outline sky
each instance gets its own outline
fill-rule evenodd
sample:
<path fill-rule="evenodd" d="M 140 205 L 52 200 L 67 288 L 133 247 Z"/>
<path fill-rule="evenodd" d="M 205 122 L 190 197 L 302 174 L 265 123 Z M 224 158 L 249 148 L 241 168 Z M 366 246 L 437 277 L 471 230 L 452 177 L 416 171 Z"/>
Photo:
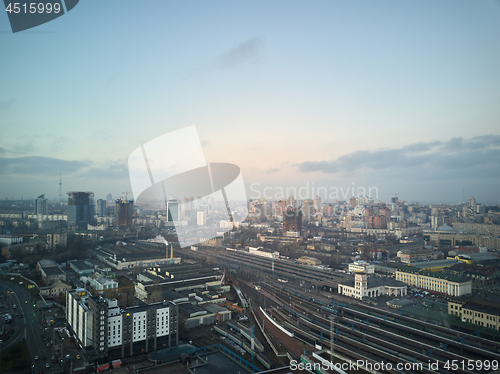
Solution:
<path fill-rule="evenodd" d="M 377 191 L 374 198 L 386 201 L 396 193 L 400 199 L 425 203 L 459 203 L 473 195 L 478 203 L 499 204 L 500 154 L 500 1 L 296 1 L 292 0 L 228 1 L 84 0 L 65 15 L 43 25 L 13 35 L 5 12 L 0 17 L 0 198 L 33 198 L 43 193 L 49 198 L 58 197 L 60 172 L 64 194 L 69 191 L 93 191 L 98 199 L 110 192 L 116 199 L 131 191 L 127 160 L 134 150 L 156 137 L 190 126 L 196 126 L 206 161 L 238 164 L 250 197 L 280 198 L 282 189 L 306 188 L 308 197 L 314 197 L 317 186 L 329 189 L 323 200 L 336 200 L 335 191 L 349 199 L 348 189 Z"/>

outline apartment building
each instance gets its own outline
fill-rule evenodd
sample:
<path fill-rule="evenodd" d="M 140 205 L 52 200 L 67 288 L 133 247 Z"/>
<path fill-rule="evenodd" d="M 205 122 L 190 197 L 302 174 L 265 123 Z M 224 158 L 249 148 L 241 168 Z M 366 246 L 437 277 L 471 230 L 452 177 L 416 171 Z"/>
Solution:
<path fill-rule="evenodd" d="M 178 308 L 176 304 L 170 301 L 166 301 L 120 309 L 116 300 L 112 300 L 97 296 L 92 296 L 86 289 L 78 289 L 67 292 L 67 321 L 81 345 L 86 349 L 87 360 L 91 360 L 106 357 L 118 357 L 122 358 L 132 356 L 138 352 L 147 352 L 178 344 Z"/>

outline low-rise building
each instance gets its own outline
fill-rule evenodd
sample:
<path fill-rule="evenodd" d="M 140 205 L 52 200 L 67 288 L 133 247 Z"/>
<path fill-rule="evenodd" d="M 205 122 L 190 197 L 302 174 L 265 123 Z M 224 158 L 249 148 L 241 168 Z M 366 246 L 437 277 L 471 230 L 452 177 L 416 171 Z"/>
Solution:
<path fill-rule="evenodd" d="M 407 295 L 407 285 L 402 282 L 390 278 L 378 277 L 371 277 L 367 274 L 357 273 L 354 280 L 345 281 L 338 284 L 338 290 L 339 294 L 358 299 L 362 299 L 364 297 L 368 297 L 372 298 L 384 295 L 395 296 L 395 297 Z"/>
<path fill-rule="evenodd" d="M 460 296 L 472 293 L 472 284 L 471 280 L 465 277 L 455 276 L 441 272 L 430 272 L 411 266 L 400 266 L 396 272 L 396 280 L 403 282 L 408 285 L 434 292 L 454 296 Z"/>
<path fill-rule="evenodd" d="M 500 297 L 497 295 L 489 295 L 485 297 L 475 296 L 471 298 L 454 298 L 448 302 L 448 313 L 460 317 L 462 321 L 497 330 L 500 330 Z"/>
<path fill-rule="evenodd" d="M 58 279 L 49 285 L 45 287 L 41 287 L 40 290 L 40 294 L 45 297 L 50 298 L 65 295 L 67 291 L 72 289 L 72 286 L 66 282 Z"/>
<path fill-rule="evenodd" d="M 312 265 L 317 266 L 321 264 L 321 262 L 319 259 L 312 257 L 307 256 L 303 256 L 297 259 L 298 264 L 299 263 Z"/>
<path fill-rule="evenodd" d="M 353 263 L 348 264 L 348 271 L 351 273 L 360 273 L 373 274 L 375 271 L 375 266 L 365 261 L 356 261 Z"/>

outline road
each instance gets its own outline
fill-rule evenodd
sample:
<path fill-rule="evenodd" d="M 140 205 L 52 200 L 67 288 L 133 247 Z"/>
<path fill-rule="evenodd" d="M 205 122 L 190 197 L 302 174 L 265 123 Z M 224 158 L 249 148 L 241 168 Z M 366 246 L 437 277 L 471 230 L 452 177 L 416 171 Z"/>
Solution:
<path fill-rule="evenodd" d="M 47 347 L 44 341 L 41 334 L 46 333 L 42 326 L 40 312 L 36 311 L 25 287 L 14 283 L 0 280 L 0 286 L 4 288 L 8 291 L 14 291 L 8 297 L 8 301 L 11 306 L 15 304 L 17 308 L 13 310 L 13 317 L 15 320 L 16 332 L 2 348 L 3 351 L 8 348 L 23 338 L 26 338 L 26 342 L 30 353 L 31 364 L 34 365 L 33 372 L 38 373 L 43 370 L 47 373 L 60 373 L 61 371 L 59 364 L 52 364 L 51 357 L 55 354 L 52 347 Z M 47 362 L 51 367 L 46 369 Z M 38 354 L 39 360 L 34 359 Z M 46 356 L 46 361 L 41 359 Z M 17 312 L 20 316 L 14 316 Z"/>

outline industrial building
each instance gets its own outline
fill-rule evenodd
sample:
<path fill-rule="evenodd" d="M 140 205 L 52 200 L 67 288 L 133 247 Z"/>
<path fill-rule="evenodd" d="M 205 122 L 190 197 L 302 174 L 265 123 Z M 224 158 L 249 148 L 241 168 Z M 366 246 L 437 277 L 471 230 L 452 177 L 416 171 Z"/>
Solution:
<path fill-rule="evenodd" d="M 460 296 L 472 293 L 472 285 L 471 280 L 465 277 L 455 276 L 440 272 L 429 272 L 413 266 L 400 266 L 396 272 L 396 280 L 401 281 L 409 285 L 434 292 L 454 296 Z"/>
<path fill-rule="evenodd" d="M 139 353 L 147 352 L 178 344 L 178 308 L 175 303 L 168 301 L 131 307 L 124 309 L 120 309 L 116 300 L 111 300 L 97 296 L 93 296 L 83 288 L 67 292 L 66 316 L 68 324 L 80 344 L 84 348 L 87 361 L 102 358 L 127 357 Z"/>

